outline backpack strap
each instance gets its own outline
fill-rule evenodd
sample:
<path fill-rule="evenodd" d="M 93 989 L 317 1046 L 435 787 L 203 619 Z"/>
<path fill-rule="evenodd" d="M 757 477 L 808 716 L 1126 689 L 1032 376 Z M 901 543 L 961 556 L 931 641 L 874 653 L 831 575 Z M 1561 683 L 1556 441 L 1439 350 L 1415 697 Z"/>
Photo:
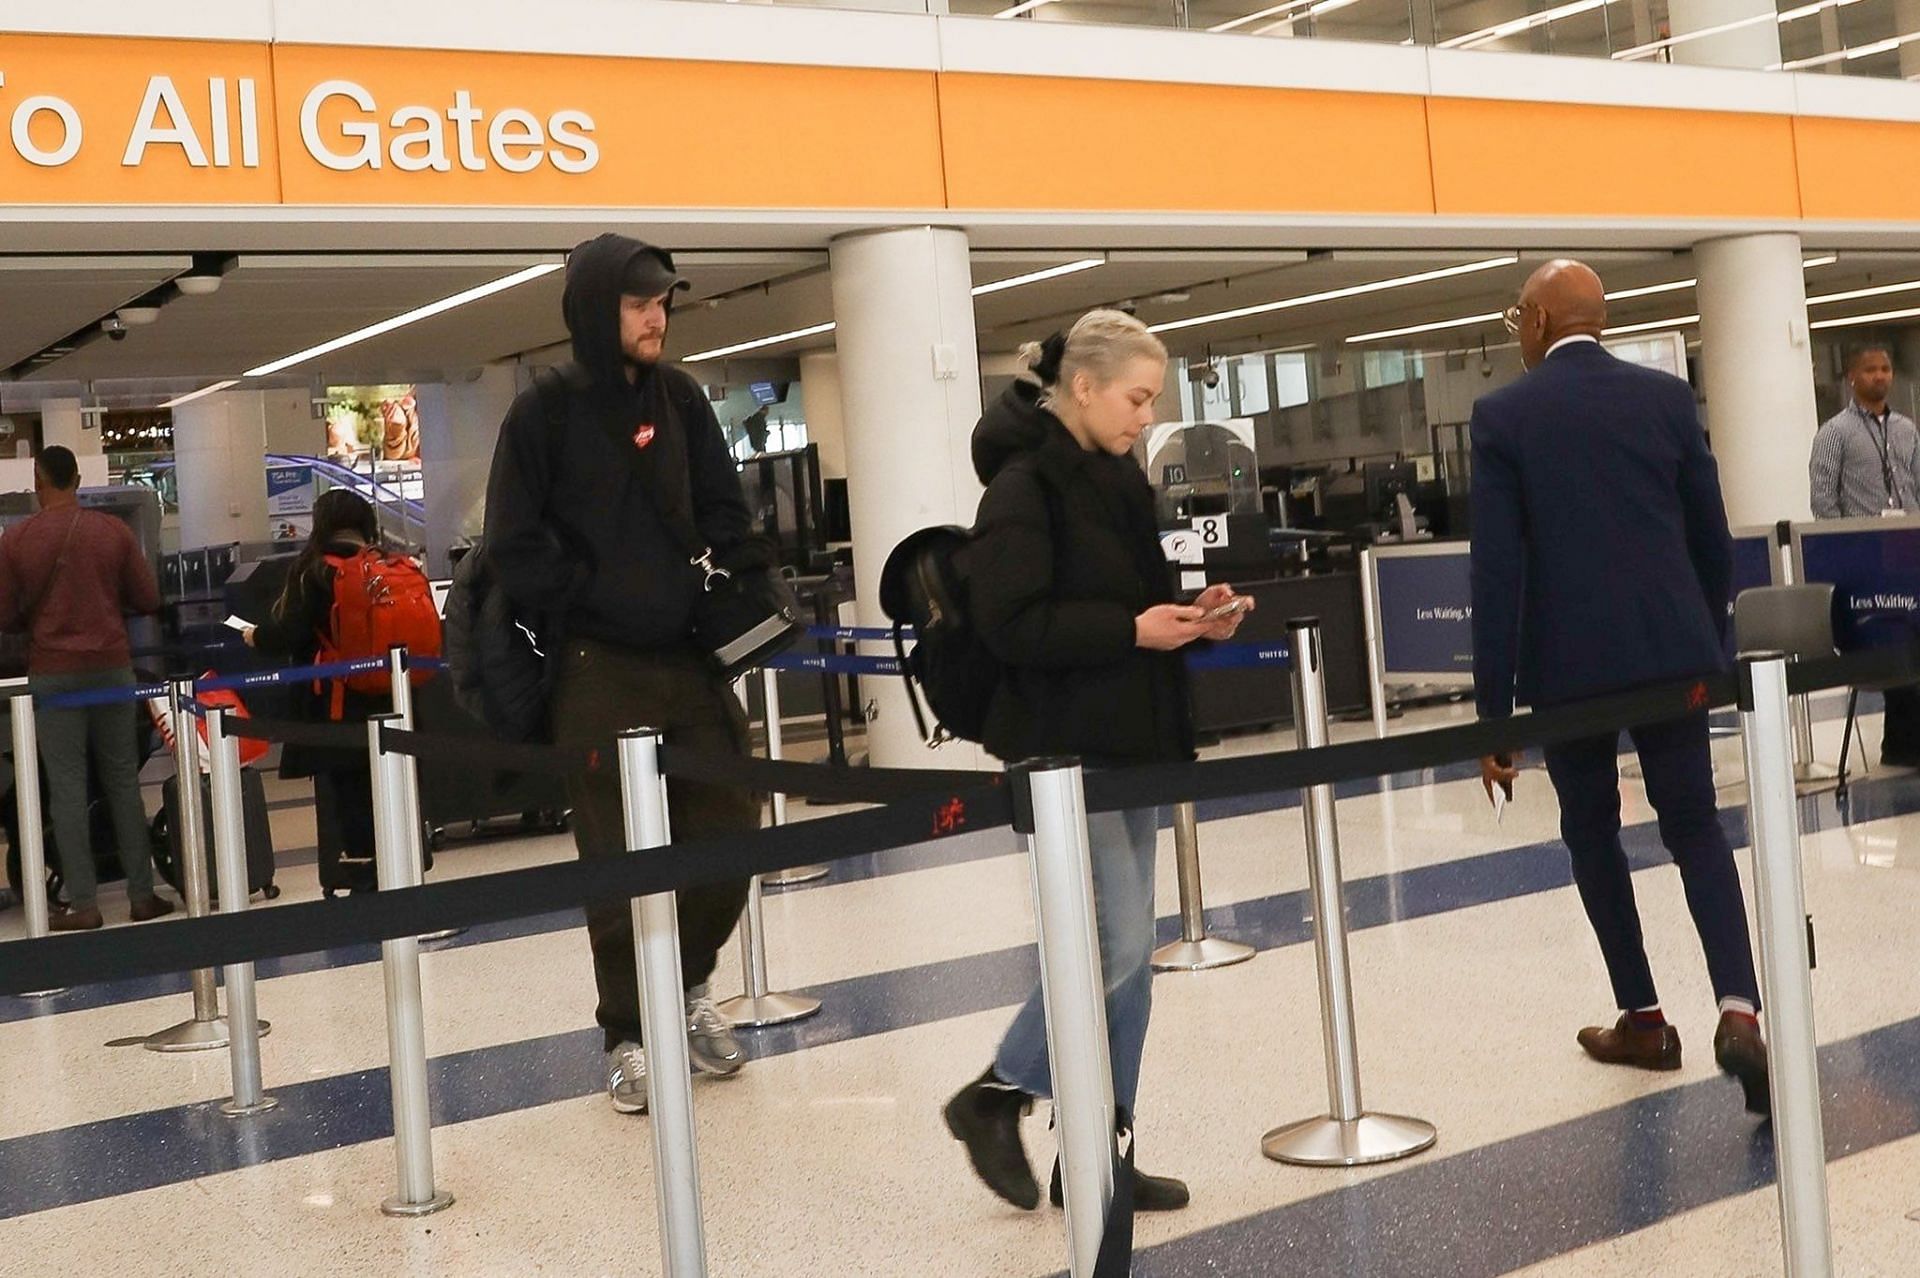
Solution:
<path fill-rule="evenodd" d="M 916 687 L 919 681 L 909 661 L 904 645 L 903 635 L 904 623 L 896 621 L 892 628 L 892 640 L 896 658 L 905 677 L 903 681 L 917 730 L 925 743 L 935 746 L 934 734 L 928 732 L 927 722 Z"/>

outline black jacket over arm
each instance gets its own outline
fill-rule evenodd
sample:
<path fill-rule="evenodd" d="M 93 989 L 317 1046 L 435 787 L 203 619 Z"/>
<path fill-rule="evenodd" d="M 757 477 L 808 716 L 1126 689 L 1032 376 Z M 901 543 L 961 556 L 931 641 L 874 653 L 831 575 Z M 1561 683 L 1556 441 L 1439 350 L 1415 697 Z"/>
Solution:
<path fill-rule="evenodd" d="M 1038 406 L 1035 387 L 1017 382 L 985 414 L 972 441 L 975 466 L 987 487 L 965 563 L 971 605 L 980 638 L 1008 667 L 990 705 L 984 745 L 1003 760 L 1070 753 L 1097 765 L 1188 760 L 1194 752 L 1185 663 L 1181 655 L 1151 652 L 1135 646 L 1135 616 L 1152 605 L 1174 601 L 1173 578 L 1159 546 L 1149 485 L 1133 459 L 1083 451 L 1054 416 Z"/>

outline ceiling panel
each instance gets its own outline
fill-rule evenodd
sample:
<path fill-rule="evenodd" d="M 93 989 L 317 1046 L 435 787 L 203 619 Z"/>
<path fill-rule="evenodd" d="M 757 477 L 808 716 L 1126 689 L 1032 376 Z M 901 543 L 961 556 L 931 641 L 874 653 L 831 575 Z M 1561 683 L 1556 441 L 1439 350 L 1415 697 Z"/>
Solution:
<path fill-rule="evenodd" d="M 8 368 L 94 322 L 192 266 L 189 256 L 131 256 L 102 258 L 0 257 L 0 369 Z"/>

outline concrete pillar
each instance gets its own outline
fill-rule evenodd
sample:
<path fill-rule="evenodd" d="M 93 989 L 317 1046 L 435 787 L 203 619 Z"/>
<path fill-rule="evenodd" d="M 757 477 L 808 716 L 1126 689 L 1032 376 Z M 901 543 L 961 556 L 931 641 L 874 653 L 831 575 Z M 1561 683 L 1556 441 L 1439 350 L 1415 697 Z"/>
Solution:
<path fill-rule="evenodd" d="M 101 429 L 97 422 L 89 426 L 82 412 L 82 400 L 69 398 L 52 398 L 41 402 L 41 447 L 64 446 L 74 453 L 79 464 L 82 488 L 100 487 L 110 482 Z"/>
<path fill-rule="evenodd" d="M 263 407 L 266 452 L 297 456 L 324 456 L 326 439 L 325 421 L 313 417 L 312 392 L 305 388 L 279 388 L 260 391 Z"/>
<path fill-rule="evenodd" d="M 1670 34 L 1676 37 L 1711 28 L 1743 23 L 1731 30 L 1674 45 L 1671 49 L 1672 60 L 1678 64 L 1764 70 L 1781 62 L 1781 49 L 1775 7 L 1771 0 L 1669 0 Z"/>
<path fill-rule="evenodd" d="M 848 475 L 845 419 L 838 354 L 835 350 L 804 353 L 799 362 L 808 441 L 817 446 L 822 478 L 844 478 Z"/>
<path fill-rule="evenodd" d="M 1708 423 L 1730 521 L 1737 526 L 1810 518 L 1807 464 L 1817 423 L 1800 237 L 1792 233 L 1717 238 L 1694 246 L 1702 340 L 1700 363 Z"/>
<path fill-rule="evenodd" d="M 872 627 L 887 623 L 877 599 L 880 572 L 890 550 L 909 533 L 932 524 L 972 524 L 981 490 L 971 469 L 968 440 L 982 410 L 967 236 L 958 230 L 917 227 L 849 235 L 832 241 L 830 256 L 846 441 L 859 622 Z M 864 679 L 861 694 L 877 703 L 878 715 L 869 726 L 869 746 L 875 766 L 982 767 L 982 752 L 961 742 L 935 752 L 922 745 L 900 680 Z"/>
<path fill-rule="evenodd" d="M 450 548 L 480 534 L 483 522 L 486 487 L 499 428 L 520 387 L 515 364 L 488 365 L 471 380 L 415 388 L 420 416 L 429 576 L 440 577 L 451 575 Z"/>
<path fill-rule="evenodd" d="M 266 416 L 263 392 L 245 391 L 208 395 L 172 410 L 179 503 L 179 545 L 185 549 L 232 543 L 263 543 L 269 538 L 264 457 L 266 450 Z"/>

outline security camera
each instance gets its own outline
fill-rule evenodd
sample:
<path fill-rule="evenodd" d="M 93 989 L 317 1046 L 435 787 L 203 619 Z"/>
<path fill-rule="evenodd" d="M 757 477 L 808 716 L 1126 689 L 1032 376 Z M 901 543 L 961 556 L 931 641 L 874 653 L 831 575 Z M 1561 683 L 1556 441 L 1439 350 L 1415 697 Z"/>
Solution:
<path fill-rule="evenodd" d="M 1138 300 L 1131 298 L 1126 298 L 1114 304 L 1114 308 L 1130 316 L 1136 315 L 1139 308 Z"/>
<path fill-rule="evenodd" d="M 1490 358 L 1483 356 L 1479 368 L 1480 374 L 1483 378 L 1490 379 L 1494 372 L 1494 368 Z"/>
<path fill-rule="evenodd" d="M 127 336 L 127 329 L 125 323 L 116 316 L 111 316 L 101 321 L 101 328 L 112 341 L 123 341 Z"/>
<path fill-rule="evenodd" d="M 1190 381 L 1204 386 L 1209 389 L 1218 388 L 1221 379 L 1218 369 L 1209 361 L 1190 366 L 1187 374 Z"/>

